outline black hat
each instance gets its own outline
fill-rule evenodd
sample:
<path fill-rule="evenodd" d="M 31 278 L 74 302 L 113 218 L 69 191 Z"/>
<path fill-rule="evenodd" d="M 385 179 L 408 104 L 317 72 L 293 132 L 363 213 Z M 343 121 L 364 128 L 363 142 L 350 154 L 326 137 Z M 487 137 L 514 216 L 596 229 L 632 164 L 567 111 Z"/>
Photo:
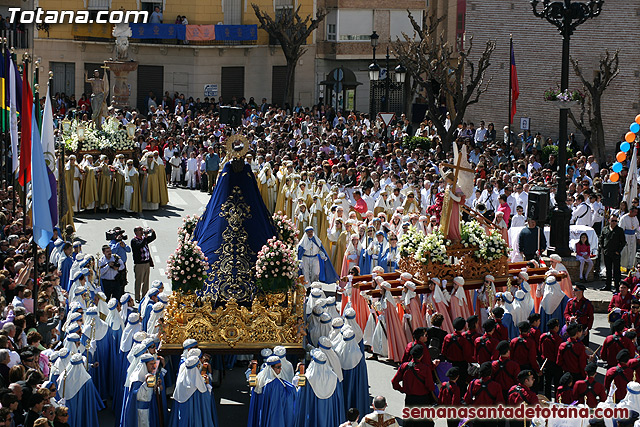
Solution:
<path fill-rule="evenodd" d="M 503 355 L 507 353 L 510 349 L 509 342 L 505 340 L 502 340 L 496 347 L 496 348 L 500 355 Z"/>
<path fill-rule="evenodd" d="M 459 368 L 455 367 L 451 367 L 446 373 L 446 376 L 450 379 L 459 377 L 460 373 L 460 372 Z"/>
<path fill-rule="evenodd" d="M 572 382 L 573 378 L 570 372 L 565 372 L 562 376 L 559 381 L 559 385 L 566 386 L 567 386 Z"/>
<path fill-rule="evenodd" d="M 597 369 L 597 364 L 592 362 L 592 363 L 587 364 L 585 368 L 585 372 L 589 375 L 592 375 L 596 373 Z"/>
<path fill-rule="evenodd" d="M 529 369 L 524 369 L 526 370 L 521 370 L 518 375 L 518 380 L 520 383 L 524 383 L 524 382 L 529 376 L 533 375 L 533 371 Z"/>
<path fill-rule="evenodd" d="M 579 327 L 581 326 L 574 322 L 571 322 L 567 327 L 567 334 L 570 336 L 572 336 L 579 332 L 581 328 Z"/>
<path fill-rule="evenodd" d="M 523 322 L 519 322 L 517 326 L 518 326 L 519 331 L 529 331 L 531 327 L 529 322 L 527 321 L 521 321 Z"/>
<path fill-rule="evenodd" d="M 496 307 L 492 310 L 492 314 L 493 314 L 498 318 L 502 318 L 505 312 L 503 308 L 501 307 Z"/>
<path fill-rule="evenodd" d="M 422 345 L 415 345 L 411 348 L 410 353 L 410 354 L 414 359 L 418 359 L 423 356 L 424 350 L 424 349 Z"/>
<path fill-rule="evenodd" d="M 630 358 L 630 353 L 628 349 L 623 349 L 619 351 L 616 356 L 616 360 L 619 362 L 626 363 Z"/>
<path fill-rule="evenodd" d="M 471 325 L 475 323 L 476 325 L 478 321 L 478 316 L 476 315 L 470 315 L 466 320 L 467 324 Z"/>
<path fill-rule="evenodd" d="M 615 321 L 612 326 L 613 326 L 613 330 L 616 332 L 620 332 L 624 330 L 625 325 L 623 320 L 621 319 L 619 319 Z"/>
<path fill-rule="evenodd" d="M 490 332 L 494 330 L 496 326 L 496 324 L 495 320 L 491 319 L 487 319 L 482 325 L 485 332 Z"/>
<path fill-rule="evenodd" d="M 453 322 L 453 326 L 456 331 L 463 330 L 466 325 L 466 321 L 465 319 L 461 317 L 456 317 Z"/>
<path fill-rule="evenodd" d="M 492 362 L 488 361 L 483 363 L 482 363 L 479 369 L 479 375 L 481 378 L 491 376 L 492 372 Z"/>
<path fill-rule="evenodd" d="M 586 289 L 586 287 L 585 286 L 581 284 L 578 284 L 574 286 L 574 288 L 580 291 L 585 291 Z"/>

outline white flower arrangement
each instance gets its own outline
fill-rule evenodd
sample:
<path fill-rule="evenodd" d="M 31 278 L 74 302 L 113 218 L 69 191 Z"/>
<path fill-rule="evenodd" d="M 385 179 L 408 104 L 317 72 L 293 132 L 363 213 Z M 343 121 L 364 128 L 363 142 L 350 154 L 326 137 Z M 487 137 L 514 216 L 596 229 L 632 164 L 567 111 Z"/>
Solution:
<path fill-rule="evenodd" d="M 424 238 L 420 243 L 414 255 L 414 259 L 425 265 L 431 263 L 440 263 L 448 265 L 452 264 L 450 258 L 447 254 L 447 245 L 451 241 L 446 240 L 440 230 L 437 230 L 432 233 L 424 237 Z"/>
<path fill-rule="evenodd" d="M 475 247 L 479 246 L 486 236 L 486 233 L 484 229 L 478 222 L 474 221 L 468 222 L 462 222 L 461 227 L 461 243 L 465 247 Z"/>
<path fill-rule="evenodd" d="M 198 215 L 191 216 L 187 215 L 186 218 L 183 218 L 183 225 L 178 228 L 178 243 L 190 240 L 200 218 Z"/>
<path fill-rule="evenodd" d="M 414 226 L 411 226 L 408 231 L 402 234 L 399 241 L 398 245 L 401 256 L 404 257 L 414 256 L 418 251 L 420 244 L 425 240 L 426 236 L 422 231 L 418 231 Z"/>
<path fill-rule="evenodd" d="M 85 150 L 89 151 L 109 149 L 115 150 L 116 152 L 135 148 L 136 142 L 130 139 L 127 134 L 126 130 L 119 128 L 120 122 L 112 117 L 108 117 L 105 122 L 102 130 L 96 130 L 94 122 L 85 122 L 84 139 L 81 145 L 78 139 L 77 130 L 79 122 L 73 121 L 68 132 L 63 132 L 63 137 L 66 149 L 73 151 L 77 151 L 80 145 Z"/>
<path fill-rule="evenodd" d="M 488 236 L 486 234 L 480 246 L 479 250 L 473 254 L 476 258 L 488 261 L 492 261 L 500 259 L 509 255 L 510 249 L 498 230 L 492 230 Z"/>

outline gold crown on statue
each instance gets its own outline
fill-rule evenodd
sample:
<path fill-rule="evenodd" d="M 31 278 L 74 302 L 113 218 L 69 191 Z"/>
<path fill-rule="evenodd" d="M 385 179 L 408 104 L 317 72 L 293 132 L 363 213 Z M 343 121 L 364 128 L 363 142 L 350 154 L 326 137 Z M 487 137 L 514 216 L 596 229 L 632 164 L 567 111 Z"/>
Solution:
<path fill-rule="evenodd" d="M 243 159 L 249 150 L 249 141 L 244 135 L 240 134 L 235 134 L 226 139 L 225 144 L 227 154 L 230 158 L 237 159 Z"/>

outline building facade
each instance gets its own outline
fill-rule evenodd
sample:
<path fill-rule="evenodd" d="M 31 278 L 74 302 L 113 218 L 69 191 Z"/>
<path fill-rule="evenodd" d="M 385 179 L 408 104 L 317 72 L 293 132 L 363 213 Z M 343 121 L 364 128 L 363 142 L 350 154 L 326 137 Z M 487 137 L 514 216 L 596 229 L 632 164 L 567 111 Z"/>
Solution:
<path fill-rule="evenodd" d="M 207 95 L 226 100 L 254 97 L 258 105 L 263 98 L 281 105 L 284 98 L 284 81 L 286 74 L 286 61 L 279 45 L 273 43 L 266 32 L 255 27 L 259 23 L 249 1 L 221 0 L 216 3 L 208 0 L 163 0 L 159 1 L 139 0 L 39 0 L 39 6 L 45 10 L 88 10 L 92 13 L 102 10 L 153 11 L 157 5 L 163 13 L 163 24 L 175 24 L 178 16 L 185 16 L 190 25 L 211 25 L 220 26 L 228 25 L 239 34 L 234 40 L 187 41 L 176 39 L 137 39 L 137 32 L 130 39 L 129 58 L 138 62 L 138 70 L 129 74 L 130 104 L 142 111 L 146 110 L 145 101 L 152 91 L 159 101 L 165 92 L 182 94 L 202 99 Z M 107 60 L 116 57 L 115 44 L 109 24 L 89 24 L 85 25 L 51 24 L 47 30 L 37 29 L 33 45 L 33 58 L 41 60 L 41 72 L 53 71 L 53 91 L 74 94 L 78 100 L 83 92 L 89 95 L 90 87 L 85 82 L 85 71 L 90 74 Z M 307 51 L 297 64 L 294 98 L 294 102 L 311 107 L 317 100 L 316 85 L 311 77 L 314 73 L 315 34 L 307 42 Z M 315 12 L 312 0 L 257 0 L 256 4 L 273 16 L 281 9 L 301 6 L 299 14 L 304 17 Z M 253 37 L 241 34 L 240 28 L 245 33 L 253 32 Z"/>
<path fill-rule="evenodd" d="M 510 59 L 508 35 L 512 34 L 520 93 L 512 129 L 517 133 L 521 132 L 521 118 L 530 118 L 530 130 L 557 141 L 559 111 L 544 100 L 544 91 L 559 87 L 562 49 L 562 38 L 556 28 L 546 21 L 534 16 L 529 2 L 517 0 L 466 0 L 465 32 L 466 44 L 473 37 L 474 51 L 472 55 L 475 61 L 488 39 L 497 41 L 487 76 L 491 81 L 488 91 L 482 95 L 480 102 L 467 110 L 467 121 L 493 123 L 499 132 L 508 123 L 509 79 Z M 571 57 L 577 59 L 587 80 L 592 80 L 598 68 L 600 56 L 608 50 L 612 53 L 620 48 L 620 73 L 605 92 L 603 98 L 603 116 L 608 154 L 612 154 L 616 144 L 640 111 L 640 63 L 633 47 L 637 45 L 637 35 L 629 29 L 634 27 L 640 16 L 640 0 L 629 0 L 624 2 L 606 2 L 599 17 L 590 20 L 578 27 L 571 39 Z M 569 88 L 582 90 L 582 86 L 571 67 Z M 585 140 L 569 119 L 569 132 L 574 132 L 580 142 Z"/>

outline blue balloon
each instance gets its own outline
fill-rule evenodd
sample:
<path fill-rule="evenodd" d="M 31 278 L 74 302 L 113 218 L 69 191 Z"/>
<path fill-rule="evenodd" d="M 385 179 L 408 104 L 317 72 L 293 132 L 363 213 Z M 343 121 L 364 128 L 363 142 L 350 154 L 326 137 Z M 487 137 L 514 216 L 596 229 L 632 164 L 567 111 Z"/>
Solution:
<path fill-rule="evenodd" d="M 631 146 L 628 142 L 624 141 L 626 142 L 621 143 L 620 148 L 620 150 L 624 152 L 628 152 L 630 150 Z"/>
<path fill-rule="evenodd" d="M 637 123 L 635 122 L 630 125 L 630 131 L 634 133 L 636 133 L 640 132 L 640 125 Z"/>
<path fill-rule="evenodd" d="M 620 173 L 623 168 L 623 167 L 622 163 L 618 162 L 615 162 L 612 167 L 612 170 L 617 173 Z"/>

